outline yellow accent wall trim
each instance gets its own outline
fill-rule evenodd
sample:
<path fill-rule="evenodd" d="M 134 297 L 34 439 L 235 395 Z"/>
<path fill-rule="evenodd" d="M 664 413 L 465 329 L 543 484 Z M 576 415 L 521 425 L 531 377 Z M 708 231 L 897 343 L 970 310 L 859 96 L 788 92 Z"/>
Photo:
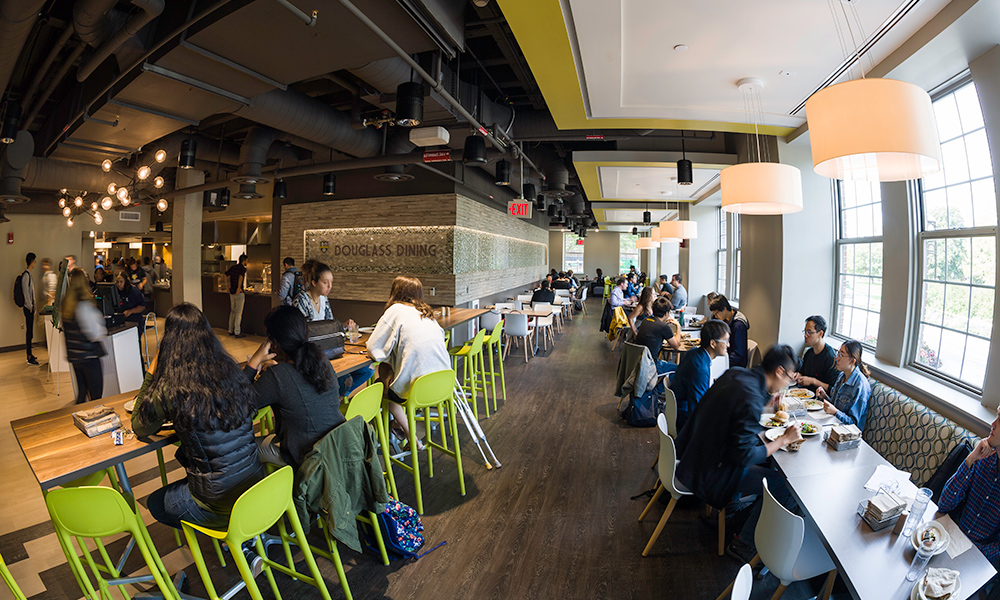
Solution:
<path fill-rule="evenodd" d="M 585 129 L 668 129 L 755 133 L 753 124 L 679 119 L 606 118 L 594 119 L 587 116 L 565 20 L 559 0 L 497 0 L 538 84 L 557 127 L 562 130 Z M 796 130 L 792 127 L 760 126 L 758 130 L 761 135 L 787 136 Z"/>

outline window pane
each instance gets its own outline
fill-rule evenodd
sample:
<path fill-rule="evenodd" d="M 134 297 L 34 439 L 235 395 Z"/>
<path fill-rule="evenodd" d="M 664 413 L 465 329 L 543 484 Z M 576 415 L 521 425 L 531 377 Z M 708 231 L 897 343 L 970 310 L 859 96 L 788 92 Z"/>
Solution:
<path fill-rule="evenodd" d="M 961 378 L 977 387 L 982 387 L 985 377 L 986 366 L 989 353 L 989 342 L 985 340 L 969 337 L 966 343 L 965 354 Z"/>
<path fill-rule="evenodd" d="M 941 341 L 939 353 L 940 363 L 938 370 L 953 378 L 960 379 L 966 343 L 967 336 L 963 334 L 951 331 L 944 328 L 941 332 Z"/>
<path fill-rule="evenodd" d="M 971 183 L 971 187 L 973 200 L 975 223 L 976 227 L 997 225 L 997 217 L 996 194 L 994 188 L 994 182 L 992 177 L 978 180 Z"/>
<path fill-rule="evenodd" d="M 971 227 L 974 221 L 972 211 L 972 202 L 971 187 L 969 183 L 961 183 L 947 188 L 948 220 L 948 228 L 954 229 Z"/>
<path fill-rule="evenodd" d="M 949 95 L 933 103 L 933 105 L 939 133 L 940 140 L 948 140 L 961 135 L 962 131 L 961 123 L 959 119 L 959 113 L 956 101 L 953 95 Z"/>
<path fill-rule="evenodd" d="M 941 145 L 942 156 L 944 164 L 945 181 L 948 186 L 958 182 L 968 181 L 969 177 L 969 173 L 964 143 L 963 139 L 960 138 Z"/>
<path fill-rule="evenodd" d="M 993 173 L 986 133 L 986 129 L 981 129 L 965 136 L 966 151 L 968 158 L 970 178 L 975 179 L 991 176 Z"/>
<path fill-rule="evenodd" d="M 920 332 L 919 346 L 916 359 L 918 363 L 935 369 L 940 366 L 940 361 L 938 357 L 941 329 L 936 327 L 932 327 L 927 325 L 921 325 Z"/>
<path fill-rule="evenodd" d="M 972 288 L 965 286 L 945 285 L 945 303 L 944 326 L 950 328 L 967 331 L 968 327 L 969 297 Z"/>
<path fill-rule="evenodd" d="M 923 209 L 924 229 L 928 231 L 947 228 L 947 192 L 944 188 L 923 193 Z"/>
<path fill-rule="evenodd" d="M 943 324 L 944 304 L 944 284 L 936 283 L 924 282 L 924 296 L 923 313 L 921 319 L 923 322 L 938 325 Z"/>
<path fill-rule="evenodd" d="M 995 282 L 996 266 L 995 255 L 996 257 L 996 248 L 994 238 L 989 236 L 972 238 L 972 283 L 980 285 L 994 286 Z"/>
<path fill-rule="evenodd" d="M 976 89 L 974 85 L 967 85 L 956 91 L 954 95 L 957 104 L 963 131 L 968 132 L 984 127 L 983 117 Z"/>
<path fill-rule="evenodd" d="M 969 333 L 985 337 L 991 337 L 992 333 L 992 319 L 994 311 L 994 290 L 981 288 L 972 289 L 970 313 L 969 326 Z"/>
<path fill-rule="evenodd" d="M 970 238 L 955 238 L 946 240 L 946 279 L 950 282 L 969 282 L 971 277 L 971 264 L 970 247 L 971 243 Z"/>
<path fill-rule="evenodd" d="M 838 258 L 838 279 L 836 287 L 836 306 L 833 329 L 837 333 L 856 339 L 869 346 L 876 345 L 882 294 L 882 244 L 879 239 L 882 233 L 881 185 L 864 182 L 838 182 L 836 188 L 837 198 L 840 211 L 840 239 L 879 240 L 854 243 L 839 243 Z"/>

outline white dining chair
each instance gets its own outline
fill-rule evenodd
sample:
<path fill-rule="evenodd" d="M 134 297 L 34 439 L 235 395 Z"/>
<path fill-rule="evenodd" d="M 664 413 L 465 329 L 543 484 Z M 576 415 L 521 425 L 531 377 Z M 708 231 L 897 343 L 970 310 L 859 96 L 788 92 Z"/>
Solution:
<path fill-rule="evenodd" d="M 668 428 L 668 433 L 672 438 L 676 438 L 678 434 L 676 427 L 677 417 L 677 405 L 675 395 L 669 387 L 665 387 L 665 392 L 663 396 L 664 400 L 664 409 L 662 414 L 665 416 Z"/>
<path fill-rule="evenodd" d="M 534 331 L 528 324 L 528 316 L 523 314 L 513 313 L 505 315 L 504 332 L 504 345 L 503 343 L 504 354 L 502 360 L 505 359 L 510 350 L 511 345 L 510 340 L 523 341 L 525 361 L 527 364 L 528 358 L 529 345 L 531 349 L 532 356 L 534 356 L 534 349 L 531 345 L 531 337 Z"/>
<path fill-rule="evenodd" d="M 744 564 L 740 569 L 734 582 L 732 594 L 730 600 L 749 600 L 752 589 L 753 577 L 751 564 Z"/>
<path fill-rule="evenodd" d="M 712 384 L 728 370 L 729 366 L 729 359 L 728 354 L 724 354 L 713 359 L 710 364 L 710 385 Z"/>
<path fill-rule="evenodd" d="M 511 304 L 513 308 L 513 310 L 523 310 L 523 303 L 519 300 L 514 300 Z"/>
<path fill-rule="evenodd" d="M 638 521 L 642 521 L 649 511 L 657 502 L 665 490 L 670 493 L 671 498 L 652 535 L 642 552 L 642 556 L 646 557 L 661 533 L 667 521 L 671 515 L 680 497 L 693 494 L 675 479 L 675 472 L 677 463 L 675 446 L 672 438 L 668 432 L 668 423 L 666 417 L 661 413 L 657 418 L 657 423 L 660 441 L 659 454 L 657 464 L 659 475 L 659 480 L 653 496 L 640 515 Z"/>
<path fill-rule="evenodd" d="M 515 310 L 514 302 L 509 302 L 507 303 L 495 303 L 495 309 L 499 311 L 510 310 Z"/>
<path fill-rule="evenodd" d="M 573 308 L 572 295 L 570 290 L 554 290 L 558 301 L 558 303 L 570 320 L 573 320 Z"/>
<path fill-rule="evenodd" d="M 778 600 L 791 583 L 812 578 L 824 573 L 828 575 L 822 591 L 817 598 L 821 600 L 829 600 L 837 572 L 833 562 L 814 529 L 806 524 L 802 517 L 794 514 L 779 503 L 770 492 L 766 479 L 763 479 L 762 507 L 754 538 L 758 552 L 748 565 L 752 567 L 760 562 L 779 579 L 779 585 L 771 600 Z M 723 600 L 735 586 L 735 581 L 720 595 L 718 600 Z"/>
<path fill-rule="evenodd" d="M 555 296 L 551 304 L 555 309 L 552 315 L 554 318 L 554 324 L 557 329 L 557 332 L 561 333 L 563 322 L 563 316 L 566 310 L 567 302 L 565 298 L 559 296 Z"/>
<path fill-rule="evenodd" d="M 581 287 L 578 300 L 580 301 L 582 313 L 585 315 L 587 314 L 586 302 L 588 294 L 589 287 L 585 285 Z"/>
<path fill-rule="evenodd" d="M 554 306 L 550 303 L 536 302 L 532 304 L 532 311 L 543 312 L 548 311 L 550 314 L 546 317 L 536 317 L 534 324 L 536 336 L 542 335 L 543 348 L 547 351 L 547 340 L 552 342 L 555 347 L 553 332 L 552 334 L 554 319 L 552 312 Z"/>
<path fill-rule="evenodd" d="M 532 295 L 530 294 L 525 294 L 521 295 L 517 295 L 515 299 L 519 301 L 523 304 L 530 303 L 531 301 Z"/>
<path fill-rule="evenodd" d="M 502 320 L 502 316 L 498 309 L 493 309 L 497 312 L 490 311 L 483 314 L 480 318 L 480 328 L 490 331 Z"/>

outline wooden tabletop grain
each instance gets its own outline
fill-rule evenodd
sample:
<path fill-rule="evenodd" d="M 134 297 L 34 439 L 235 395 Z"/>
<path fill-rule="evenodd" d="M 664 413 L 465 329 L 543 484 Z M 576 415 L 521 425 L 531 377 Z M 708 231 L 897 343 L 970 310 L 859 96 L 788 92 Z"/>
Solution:
<path fill-rule="evenodd" d="M 449 330 L 478 317 L 489 311 L 485 309 L 457 308 L 451 308 L 448 316 L 440 316 L 440 309 L 436 309 L 435 313 L 437 317 L 438 324 L 445 330 Z"/>
<path fill-rule="evenodd" d="M 892 527 L 876 532 L 872 531 L 857 513 L 858 503 L 874 494 L 863 487 L 879 465 L 873 463 L 829 472 L 818 471 L 814 474 L 787 478 L 788 484 L 800 507 L 818 531 L 823 542 L 838 568 L 838 573 L 846 583 L 854 598 L 861 600 L 907 600 L 914 584 L 904 579 L 914 554 L 910 539 L 892 534 Z M 945 552 L 932 558 L 928 566 L 954 569 L 960 572 L 961 591 L 953 600 L 962 600 L 974 596 L 979 588 L 993 577 L 997 571 L 975 546 L 952 560 Z M 930 506 L 925 518 L 929 519 L 937 506 Z"/>

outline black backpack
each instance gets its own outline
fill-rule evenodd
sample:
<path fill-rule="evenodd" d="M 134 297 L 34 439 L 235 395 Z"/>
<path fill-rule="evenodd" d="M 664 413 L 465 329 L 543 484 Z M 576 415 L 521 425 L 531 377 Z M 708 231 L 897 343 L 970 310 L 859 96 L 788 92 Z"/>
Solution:
<path fill-rule="evenodd" d="M 23 281 L 22 279 L 25 272 L 21 272 L 15 280 L 13 291 L 13 299 L 16 306 L 23 308 L 26 302 L 23 289 Z"/>
<path fill-rule="evenodd" d="M 293 300 L 297 295 L 303 291 L 304 287 L 304 280 L 300 271 L 296 271 L 294 274 L 294 278 L 289 293 L 289 298 Z"/>

